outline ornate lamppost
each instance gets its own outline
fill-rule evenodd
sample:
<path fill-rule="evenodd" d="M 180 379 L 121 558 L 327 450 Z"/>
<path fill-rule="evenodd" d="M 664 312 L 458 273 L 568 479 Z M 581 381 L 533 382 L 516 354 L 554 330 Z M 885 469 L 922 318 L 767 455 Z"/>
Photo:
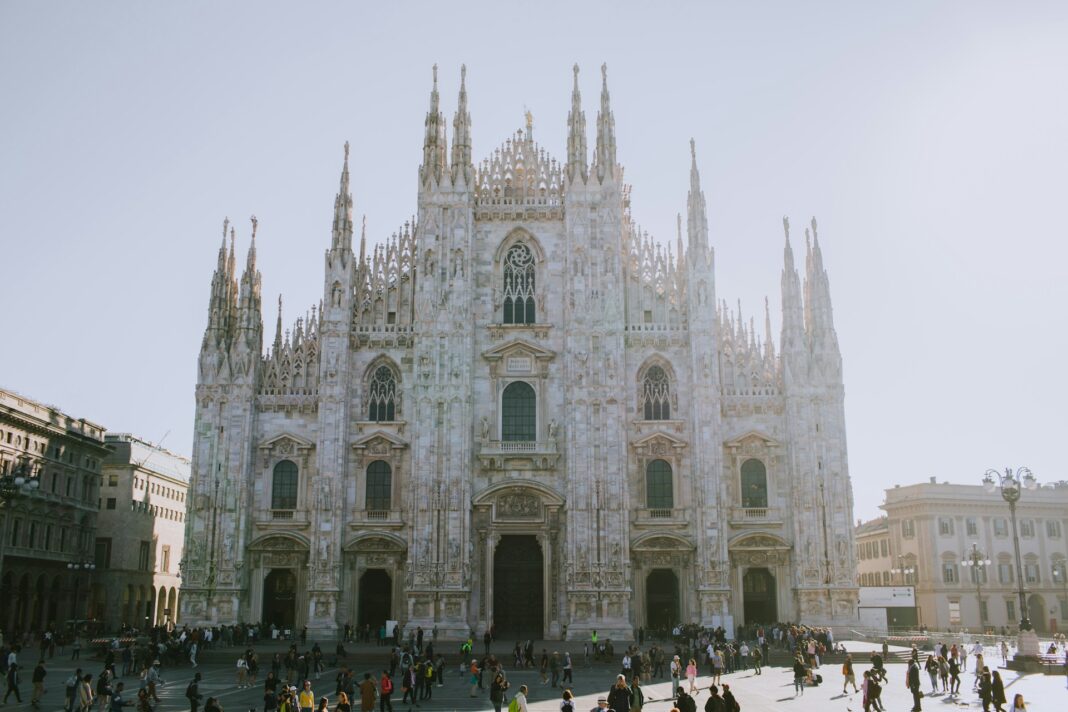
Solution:
<path fill-rule="evenodd" d="M 895 575 L 901 575 L 902 579 L 901 578 L 902 585 L 908 585 L 908 578 L 914 574 L 916 570 L 913 566 L 907 565 L 905 559 L 907 558 L 903 555 L 898 555 L 899 567 L 891 569 L 891 573 Z"/>
<path fill-rule="evenodd" d="M 1019 625 L 1018 648 L 1016 659 L 1037 659 L 1039 652 L 1039 643 L 1038 638 L 1029 619 L 1022 567 L 1022 561 L 1016 517 L 1016 507 L 1024 489 L 1033 490 L 1037 487 L 1037 482 L 1030 470 L 1025 467 L 1019 467 L 1015 472 L 1008 466 L 1003 472 L 993 469 L 987 469 L 982 482 L 989 493 L 1000 491 L 1001 496 L 1009 506 L 1014 548 L 1018 589 L 1018 597 L 1021 617 Z"/>
<path fill-rule="evenodd" d="M 986 558 L 978 551 L 977 544 L 973 543 L 971 552 L 963 555 L 961 564 L 966 570 L 970 570 L 972 579 L 976 586 L 978 614 L 981 632 L 985 627 L 986 619 L 986 614 L 980 588 L 983 575 L 986 567 L 992 564 L 991 560 Z"/>
<path fill-rule="evenodd" d="M 0 476 L 0 504 L 9 509 L 4 518 L 4 529 L 0 538 L 0 578 L 2 574 L 4 556 L 4 549 L 9 538 L 9 523 L 11 519 L 11 503 L 16 499 L 30 496 L 39 489 L 39 478 L 32 476 L 29 463 L 24 460 L 10 472 Z"/>

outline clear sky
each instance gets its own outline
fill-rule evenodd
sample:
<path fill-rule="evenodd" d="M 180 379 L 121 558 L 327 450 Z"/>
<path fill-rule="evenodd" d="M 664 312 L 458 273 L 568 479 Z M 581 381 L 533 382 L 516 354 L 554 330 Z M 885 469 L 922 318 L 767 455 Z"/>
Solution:
<path fill-rule="evenodd" d="M 0 384 L 116 430 L 128 430 L 182 453 L 191 452 L 196 365 L 223 216 L 236 221 L 241 259 L 248 245 L 248 216 L 256 214 L 269 343 L 278 293 L 285 294 L 287 324 L 319 300 L 343 143 L 350 140 L 356 217 L 366 212 L 370 239 L 382 240 L 415 211 L 416 181 L 432 64 L 440 64 L 443 108 L 451 125 L 461 62 L 467 65 L 475 156 L 485 156 L 533 113 L 535 139 L 563 158 L 573 63 L 579 63 L 591 145 L 602 61 L 608 64 L 620 159 L 633 188 L 634 217 L 660 240 L 673 239 L 675 214 L 685 208 L 691 135 L 696 140 L 717 263 L 717 294 L 759 318 L 768 294 L 777 330 L 783 215 L 790 215 L 796 230 L 817 215 L 844 360 L 849 451 L 858 518 L 875 516 L 885 487 L 929 478 L 976 484 L 987 467 L 1029 465 L 1041 481 L 1066 479 L 1066 201 L 1068 150 L 1068 2 L 487 2 L 483 3 L 45 2 L 6 0 L 0 6 L 0 307 L 3 317 Z"/>

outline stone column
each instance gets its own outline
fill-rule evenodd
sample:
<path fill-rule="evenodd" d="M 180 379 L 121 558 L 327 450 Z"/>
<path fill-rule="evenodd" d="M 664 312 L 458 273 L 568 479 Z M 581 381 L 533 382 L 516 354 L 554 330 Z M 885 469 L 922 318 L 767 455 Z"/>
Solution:
<path fill-rule="evenodd" d="M 261 621 L 263 618 L 263 585 L 266 574 L 263 565 L 263 554 L 259 553 L 253 553 L 250 562 L 251 566 L 249 574 L 249 600 L 250 620 L 255 621 Z"/>
<path fill-rule="evenodd" d="M 480 595 L 484 601 L 484 619 L 480 622 L 488 627 L 494 619 L 494 599 L 493 595 L 494 577 L 494 562 L 496 546 L 500 543 L 500 534 L 493 533 L 486 536 L 485 545 L 485 555 L 483 563 L 483 572 Z"/>

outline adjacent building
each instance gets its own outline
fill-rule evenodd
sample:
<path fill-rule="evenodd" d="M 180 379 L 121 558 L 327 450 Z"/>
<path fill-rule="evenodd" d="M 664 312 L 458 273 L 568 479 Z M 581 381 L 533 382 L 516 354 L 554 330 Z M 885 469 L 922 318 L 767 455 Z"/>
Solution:
<path fill-rule="evenodd" d="M 111 451 L 103 463 L 95 557 L 99 581 L 93 593 L 103 624 L 109 630 L 117 629 L 123 624 L 143 629 L 153 625 L 170 626 L 177 622 L 180 584 L 179 564 L 182 560 L 190 464 L 189 459 L 129 434 L 107 433 L 105 440 Z"/>
<path fill-rule="evenodd" d="M 183 572 L 182 621 L 194 625 L 247 620 L 330 633 L 348 622 L 375 627 L 390 618 L 453 638 L 494 625 L 501 636 L 586 639 L 595 628 L 602 636 L 629 640 L 638 628 L 666 628 L 683 621 L 726 625 L 783 620 L 820 624 L 855 622 L 857 594 L 842 366 L 820 240 L 813 219 L 797 262 L 786 219 L 782 264 L 767 267 L 781 276 L 781 331 L 774 337 L 767 303 L 758 323 L 718 300 L 710 230 L 693 141 L 689 147 L 689 192 L 676 236 L 656 242 L 638 225 L 620 163 L 606 74 L 602 68 L 593 144 L 590 151 L 576 66 L 566 141 L 558 161 L 535 141 L 532 119 L 476 164 L 463 71 L 449 146 L 435 72 L 412 220 L 379 245 L 354 232 L 347 145 L 324 262 L 322 300 L 285 330 L 281 310 L 266 354 L 254 221 L 244 271 L 236 266 L 234 231 L 224 223 L 198 364 L 192 481 Z M 679 140 L 680 170 L 688 150 Z"/>
<path fill-rule="evenodd" d="M 859 586 L 914 586 L 918 622 L 933 628 L 974 630 L 1006 627 L 1013 629 L 1020 619 L 1017 570 L 1009 508 L 998 493 L 989 493 L 983 486 L 939 483 L 933 477 L 929 482 L 888 488 L 883 506 L 887 516 L 855 527 Z M 1068 630 L 1068 536 L 1068 482 L 1057 482 L 1024 492 L 1016 510 L 1022 573 L 1030 621 L 1039 633 Z M 965 562 L 979 560 L 978 566 Z"/>
<path fill-rule="evenodd" d="M 19 631 L 63 629 L 69 624 L 97 618 L 102 609 L 92 605 L 92 590 L 99 579 L 92 567 L 102 466 L 107 453 L 104 428 L 84 419 L 76 419 L 51 406 L 40 403 L 10 391 L 0 389 L 0 475 L 3 479 L 3 499 L 0 513 L 0 626 L 6 635 Z M 23 478 L 31 485 L 16 489 L 14 477 Z"/>

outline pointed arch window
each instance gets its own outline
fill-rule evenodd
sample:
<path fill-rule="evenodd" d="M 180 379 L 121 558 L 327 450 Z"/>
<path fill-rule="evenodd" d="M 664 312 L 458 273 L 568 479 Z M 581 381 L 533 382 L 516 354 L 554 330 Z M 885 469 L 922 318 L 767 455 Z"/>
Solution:
<path fill-rule="evenodd" d="M 298 484 L 298 468 L 294 462 L 287 460 L 282 460 L 276 464 L 273 470 L 271 509 L 290 510 L 296 509 Z"/>
<path fill-rule="evenodd" d="M 536 441 L 536 395 L 532 386 L 522 381 L 516 381 L 508 385 L 504 390 L 502 397 L 502 441 L 516 441 L 531 442 Z"/>
<path fill-rule="evenodd" d="M 392 493 L 392 468 L 386 461 L 376 460 L 369 464 L 367 470 L 365 498 L 367 510 L 385 511 L 391 509 Z"/>
<path fill-rule="evenodd" d="M 517 244 L 507 250 L 504 261 L 503 280 L 504 313 L 503 318 L 504 324 L 535 324 L 535 270 L 533 253 L 527 245 Z"/>
<path fill-rule="evenodd" d="M 648 509 L 673 509 L 673 492 L 672 469 L 670 464 L 664 460 L 659 459 L 649 462 L 646 468 L 646 501 Z"/>
<path fill-rule="evenodd" d="M 759 459 L 748 459 L 741 466 L 741 488 L 742 506 L 748 508 L 767 508 L 768 502 L 766 467 Z"/>
<path fill-rule="evenodd" d="M 671 420 L 671 383 L 662 366 L 654 365 L 648 368 L 643 378 L 639 406 L 644 420 Z"/>
<path fill-rule="evenodd" d="M 378 367 L 373 374 L 368 387 L 368 420 L 375 422 L 390 422 L 396 420 L 396 377 L 392 369 L 384 365 Z"/>

